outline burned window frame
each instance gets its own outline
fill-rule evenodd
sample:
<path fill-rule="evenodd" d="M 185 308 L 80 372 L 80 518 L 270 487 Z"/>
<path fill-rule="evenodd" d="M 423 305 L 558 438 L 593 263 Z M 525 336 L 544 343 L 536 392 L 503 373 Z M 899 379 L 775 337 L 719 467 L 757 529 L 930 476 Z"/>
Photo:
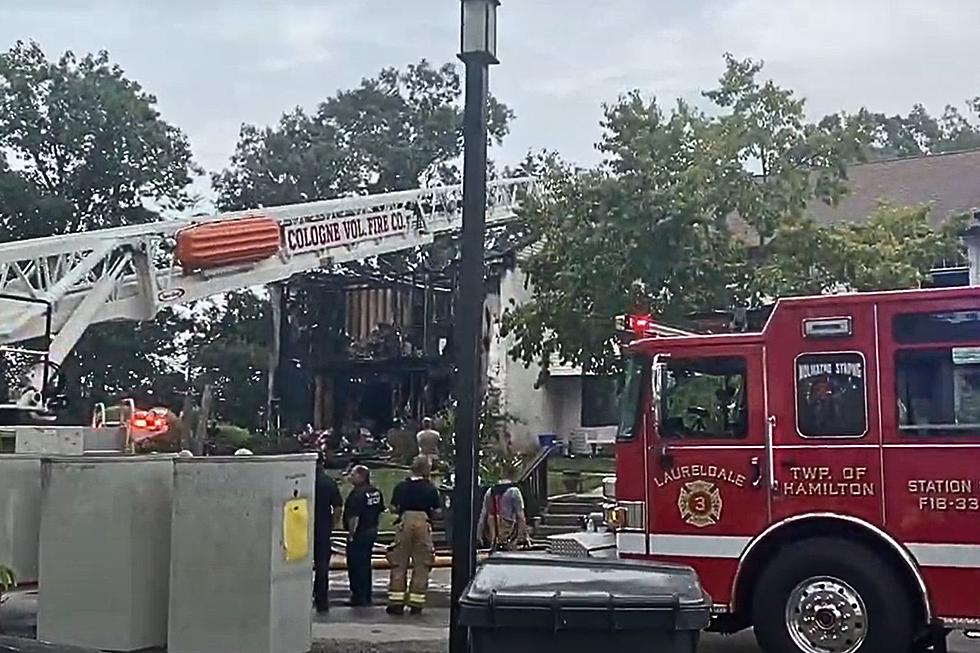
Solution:
<path fill-rule="evenodd" d="M 870 431 L 870 407 L 868 395 L 868 369 L 866 356 L 860 350 L 841 350 L 839 351 L 809 351 L 800 353 L 793 359 L 793 384 L 794 426 L 798 436 L 805 439 L 852 440 L 858 440 L 867 437 Z M 860 361 L 862 371 L 861 376 L 863 416 L 863 430 L 859 433 L 852 432 L 831 434 L 823 433 L 815 434 L 805 433 L 801 425 L 801 414 L 799 366 L 803 359 L 825 358 L 830 360 L 816 362 L 841 362 L 842 357 L 857 357 Z"/>

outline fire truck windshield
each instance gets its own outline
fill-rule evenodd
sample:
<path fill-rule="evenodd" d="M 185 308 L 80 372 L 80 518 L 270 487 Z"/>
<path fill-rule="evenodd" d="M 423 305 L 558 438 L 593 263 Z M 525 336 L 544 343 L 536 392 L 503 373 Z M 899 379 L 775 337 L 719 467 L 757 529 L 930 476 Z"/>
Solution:
<path fill-rule="evenodd" d="M 676 438 L 709 437 L 739 438 L 746 436 L 747 422 L 747 412 L 745 386 L 746 371 L 744 359 L 737 357 L 707 357 L 672 360 L 667 365 L 661 399 L 660 429 L 664 437 Z"/>
<path fill-rule="evenodd" d="M 619 422 L 617 434 L 617 441 L 628 441 L 634 439 L 639 419 L 642 404 L 644 380 L 649 378 L 650 359 L 644 356 L 628 356 L 623 386 L 619 402 Z"/>

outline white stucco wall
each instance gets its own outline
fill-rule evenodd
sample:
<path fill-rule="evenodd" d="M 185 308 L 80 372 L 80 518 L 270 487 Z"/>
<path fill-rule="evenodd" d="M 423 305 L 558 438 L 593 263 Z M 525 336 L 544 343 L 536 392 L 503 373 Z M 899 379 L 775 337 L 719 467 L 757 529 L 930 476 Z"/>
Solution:
<path fill-rule="evenodd" d="M 519 305 L 530 298 L 530 292 L 525 286 L 525 276 L 518 267 L 503 274 L 499 282 L 499 294 L 488 298 L 487 305 L 499 309 L 492 324 L 488 358 L 488 373 L 491 380 L 502 392 L 505 410 L 520 420 L 510 428 L 514 445 L 530 448 L 537 446 L 539 434 L 555 434 L 562 440 L 568 440 L 573 432 L 581 429 L 582 384 L 580 375 L 569 369 L 555 370 L 539 389 L 535 387 L 540 370 L 538 365 L 525 366 L 523 362 L 513 360 L 507 353 L 514 344 L 513 337 L 501 338 L 500 333 L 500 313 L 514 305 Z"/>
<path fill-rule="evenodd" d="M 499 295 L 488 301 L 488 305 L 495 305 L 498 309 L 493 321 L 488 356 L 488 375 L 492 382 L 501 389 L 504 409 L 519 420 L 510 429 L 514 446 L 532 449 L 537 443 L 537 435 L 555 432 L 555 408 L 552 398 L 545 388 L 534 388 L 540 370 L 537 366 L 525 367 L 522 362 L 512 360 L 508 353 L 514 342 L 513 337 L 502 338 L 500 334 L 500 316 L 507 307 L 520 304 L 528 299 L 530 295 L 524 287 L 524 275 L 518 270 L 504 272 L 499 283 Z"/>

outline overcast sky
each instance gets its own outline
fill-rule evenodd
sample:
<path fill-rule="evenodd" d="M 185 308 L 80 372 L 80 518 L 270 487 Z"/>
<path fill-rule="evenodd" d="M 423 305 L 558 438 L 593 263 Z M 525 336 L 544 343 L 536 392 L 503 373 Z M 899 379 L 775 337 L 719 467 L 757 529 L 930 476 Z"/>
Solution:
<path fill-rule="evenodd" d="M 812 115 L 865 106 L 887 112 L 903 112 L 919 101 L 935 112 L 980 93 L 980 0 L 503 0 L 499 12 L 500 65 L 492 70 L 492 91 L 516 111 L 517 119 L 505 147 L 491 155 L 505 163 L 518 159 L 529 149 L 550 148 L 583 165 L 595 162 L 601 104 L 634 87 L 666 99 L 681 96 L 693 99 L 721 73 L 724 52 L 766 60 L 768 75 L 806 97 Z M 107 49 L 128 74 L 158 96 L 162 115 L 188 133 L 197 159 L 210 171 L 223 167 L 233 149 L 241 122 L 268 125 L 296 104 L 308 107 L 386 66 L 401 66 L 424 57 L 436 62 L 453 61 L 458 40 L 458 1 L 445 0 L 0 0 L 0 45 L 4 50 L 19 39 L 37 39 L 51 57 L 68 48 L 80 52 Z"/>

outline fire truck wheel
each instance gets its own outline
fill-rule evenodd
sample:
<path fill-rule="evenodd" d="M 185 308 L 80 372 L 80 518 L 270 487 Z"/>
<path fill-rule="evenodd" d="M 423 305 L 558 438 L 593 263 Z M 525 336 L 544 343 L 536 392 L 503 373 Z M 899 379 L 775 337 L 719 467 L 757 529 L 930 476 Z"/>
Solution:
<path fill-rule="evenodd" d="M 890 567 L 874 553 L 860 544 L 838 538 L 814 538 L 791 545 L 781 552 L 763 571 L 754 592 L 752 608 L 752 622 L 758 643 L 766 653 L 907 653 L 911 648 L 914 635 L 913 611 L 906 591 Z"/>

